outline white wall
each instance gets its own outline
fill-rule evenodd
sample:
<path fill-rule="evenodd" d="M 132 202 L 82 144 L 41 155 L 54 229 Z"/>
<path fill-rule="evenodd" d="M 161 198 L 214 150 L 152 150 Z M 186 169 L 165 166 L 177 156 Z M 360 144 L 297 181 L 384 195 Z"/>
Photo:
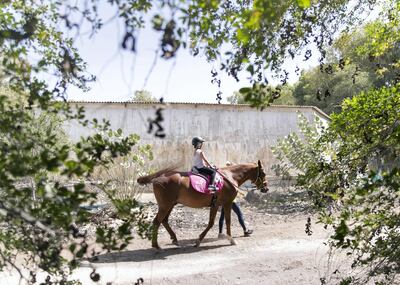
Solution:
<path fill-rule="evenodd" d="M 153 145 L 155 156 L 154 166 L 161 167 L 171 163 L 182 162 L 182 169 L 189 169 L 191 165 L 191 159 L 192 153 L 191 138 L 195 136 L 201 136 L 207 141 L 203 148 L 207 158 L 218 166 L 223 166 L 227 160 L 237 163 L 254 162 L 260 159 L 268 169 L 275 162 L 270 149 L 275 144 L 277 140 L 298 129 L 297 124 L 298 111 L 304 114 L 309 121 L 313 121 L 316 115 L 324 121 L 330 120 L 324 113 L 314 107 L 292 106 L 272 106 L 260 111 L 245 105 L 230 105 L 183 103 L 173 103 L 166 105 L 163 114 L 165 120 L 162 124 L 165 129 L 166 138 L 160 139 L 147 132 L 149 118 L 154 119 L 155 111 L 159 104 L 139 103 L 77 103 L 85 107 L 87 118 L 93 118 L 109 120 L 113 129 L 121 128 L 125 134 L 136 133 L 140 135 L 142 143 L 148 143 Z M 67 130 L 73 141 L 92 132 L 75 123 L 71 122 L 65 125 Z"/>

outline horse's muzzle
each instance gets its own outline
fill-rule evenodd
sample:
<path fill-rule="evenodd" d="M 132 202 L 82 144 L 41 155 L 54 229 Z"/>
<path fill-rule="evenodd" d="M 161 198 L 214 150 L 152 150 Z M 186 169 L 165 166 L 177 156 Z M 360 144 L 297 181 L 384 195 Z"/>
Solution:
<path fill-rule="evenodd" d="M 270 190 L 269 189 L 268 187 L 264 187 L 260 189 L 260 192 L 262 193 L 266 193 Z"/>

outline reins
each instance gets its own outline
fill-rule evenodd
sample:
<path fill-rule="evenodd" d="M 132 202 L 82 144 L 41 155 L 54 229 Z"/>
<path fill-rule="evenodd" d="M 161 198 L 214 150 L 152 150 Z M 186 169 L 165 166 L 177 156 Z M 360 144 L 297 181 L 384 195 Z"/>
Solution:
<path fill-rule="evenodd" d="M 234 182 L 233 182 L 218 170 L 215 171 L 220 174 L 225 180 L 235 188 L 238 190 L 242 190 L 237 186 L 236 186 Z"/>
<path fill-rule="evenodd" d="M 238 186 L 236 186 L 234 182 L 233 182 L 223 174 L 217 169 L 216 171 L 230 184 L 239 192 L 240 191 L 245 191 L 242 189 Z M 257 183 L 258 180 L 261 179 L 260 176 L 260 168 L 261 167 L 257 166 L 257 177 L 254 183 L 257 187 L 257 189 L 259 189 L 261 188 L 258 188 Z"/>

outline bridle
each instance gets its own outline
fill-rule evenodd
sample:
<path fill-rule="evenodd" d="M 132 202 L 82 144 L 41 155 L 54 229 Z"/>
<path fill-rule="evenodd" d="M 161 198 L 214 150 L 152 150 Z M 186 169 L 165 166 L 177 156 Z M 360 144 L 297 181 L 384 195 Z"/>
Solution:
<path fill-rule="evenodd" d="M 253 183 L 257 186 L 257 190 L 260 190 L 262 192 L 267 192 L 268 190 L 268 188 L 263 186 L 265 185 L 264 184 L 262 179 L 260 175 L 261 169 L 259 168 L 261 168 L 258 164 L 257 169 L 257 176 L 256 181 L 255 179 Z M 259 179 L 261 183 L 261 187 L 260 187 L 257 185 L 258 181 Z"/>
<path fill-rule="evenodd" d="M 254 182 L 255 185 L 257 185 L 258 180 L 261 179 L 260 176 L 260 168 L 261 167 L 257 166 L 257 177 L 255 181 Z"/>

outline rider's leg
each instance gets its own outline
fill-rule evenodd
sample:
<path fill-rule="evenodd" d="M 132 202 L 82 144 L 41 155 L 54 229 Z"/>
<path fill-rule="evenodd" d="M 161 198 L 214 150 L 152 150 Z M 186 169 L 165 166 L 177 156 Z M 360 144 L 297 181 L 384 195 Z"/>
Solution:
<path fill-rule="evenodd" d="M 215 190 L 214 182 L 215 180 L 216 171 L 214 169 L 207 167 L 203 167 L 199 169 L 200 172 L 210 176 L 209 186 L 209 190 Z"/>
<path fill-rule="evenodd" d="M 205 172 L 209 175 L 210 175 L 210 179 L 209 186 L 208 188 L 215 191 L 216 189 L 215 185 L 214 184 L 215 180 L 216 172 L 214 169 L 206 167 L 203 168 Z"/>
<path fill-rule="evenodd" d="M 216 171 L 213 169 L 211 169 L 212 171 L 210 182 L 210 185 L 215 189 L 213 190 L 217 189 L 215 187 L 215 181 Z"/>

